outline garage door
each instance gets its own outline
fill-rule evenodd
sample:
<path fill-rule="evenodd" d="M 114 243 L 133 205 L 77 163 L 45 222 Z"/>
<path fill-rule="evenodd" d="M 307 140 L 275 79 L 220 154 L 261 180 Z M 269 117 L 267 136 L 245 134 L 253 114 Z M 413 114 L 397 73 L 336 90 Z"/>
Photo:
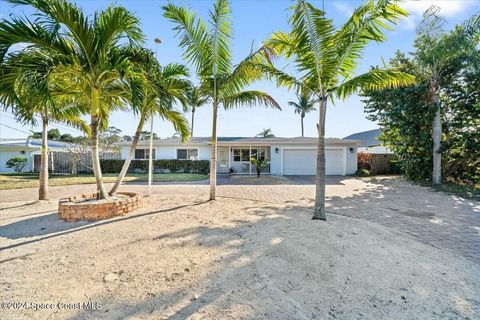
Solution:
<path fill-rule="evenodd" d="M 284 149 L 283 154 L 283 175 L 316 175 L 316 149 Z M 326 149 L 326 175 L 344 175 L 344 151 L 341 149 Z"/>

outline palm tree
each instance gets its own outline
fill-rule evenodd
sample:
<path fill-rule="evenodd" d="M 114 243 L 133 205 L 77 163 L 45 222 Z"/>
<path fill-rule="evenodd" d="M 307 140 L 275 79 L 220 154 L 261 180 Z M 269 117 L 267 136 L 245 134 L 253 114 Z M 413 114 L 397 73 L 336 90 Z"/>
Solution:
<path fill-rule="evenodd" d="M 441 84 L 448 75 L 458 72 L 474 51 L 478 43 L 478 34 L 480 27 L 480 15 L 475 15 L 461 27 L 459 27 L 450 34 L 446 34 L 443 28 L 445 22 L 439 15 L 439 8 L 433 5 L 424 13 L 422 21 L 417 29 L 417 37 L 414 44 L 416 50 L 414 53 L 415 60 L 419 67 L 422 73 L 422 77 L 428 78 L 429 90 L 429 99 L 428 103 L 435 107 L 435 115 L 432 123 L 433 157 L 433 161 L 432 184 L 439 185 L 442 181 L 442 154 L 441 150 L 442 136 L 442 118 L 440 94 L 442 88 Z"/>
<path fill-rule="evenodd" d="M 196 109 L 208 103 L 210 99 L 208 95 L 203 94 L 201 87 L 197 86 L 193 86 L 190 90 L 188 90 L 186 97 L 187 101 L 186 102 L 186 106 L 190 109 L 192 114 L 191 121 L 191 127 L 190 136 L 194 137 L 193 136 L 194 124 L 194 118 Z"/>
<path fill-rule="evenodd" d="M 141 48 L 127 48 L 127 55 L 137 70 L 134 75 L 130 80 L 130 86 L 132 90 L 132 99 L 131 103 L 134 113 L 139 114 L 139 121 L 126 159 L 119 175 L 114 185 L 109 193 L 111 195 L 115 193 L 122 182 L 128 170 L 136 148 L 142 134 L 151 141 L 156 137 L 150 132 L 142 131 L 144 124 L 147 119 L 157 115 L 173 124 L 175 130 L 181 133 L 182 141 L 189 137 L 189 132 L 188 123 L 181 113 L 172 109 L 174 101 L 184 102 L 184 97 L 187 91 L 190 87 L 190 83 L 185 79 L 188 75 L 188 71 L 185 66 L 178 64 L 169 64 L 164 67 L 161 67 L 151 51 Z M 149 157 L 152 158 L 152 150 L 150 150 Z M 149 158 L 149 167 L 151 161 Z"/>
<path fill-rule="evenodd" d="M 325 118 L 328 99 L 339 98 L 344 99 L 360 90 L 373 90 L 403 86 L 414 82 L 414 77 L 391 69 L 387 70 L 375 68 L 365 74 L 354 76 L 356 66 L 367 44 L 371 41 L 381 42 L 386 38 L 381 29 L 391 30 L 390 24 L 395 24 L 402 16 L 406 16 L 407 12 L 397 6 L 395 0 L 369 0 L 354 11 L 351 18 L 342 26 L 337 31 L 331 19 L 326 18 L 325 13 L 306 1 L 299 0 L 290 9 L 294 12 L 289 22 L 292 30 L 288 33 L 280 32 L 274 33 L 271 38 L 265 42 L 266 52 L 270 53 L 273 57 L 283 55 L 289 58 L 293 58 L 296 68 L 300 74 L 298 79 L 276 68 L 266 59 L 256 62 L 257 68 L 276 80 L 278 84 L 299 89 L 304 86 L 314 93 L 319 103 L 319 119 L 317 127 L 318 134 L 315 207 L 312 219 L 326 220 L 325 209 Z"/>
<path fill-rule="evenodd" d="M 260 137 L 267 138 L 275 137 L 275 136 L 272 131 L 271 129 L 266 129 L 264 128 L 261 132 L 256 135 L 256 137 Z"/>
<path fill-rule="evenodd" d="M 39 117 L 42 125 L 42 131 L 40 134 L 42 140 L 41 149 L 41 155 L 39 179 L 39 200 L 49 200 L 49 195 L 48 180 L 49 176 L 48 167 L 48 126 L 51 121 L 62 122 L 78 126 L 84 124 L 80 117 L 79 109 L 66 105 L 55 99 L 52 87 L 49 84 L 49 77 L 54 65 L 54 57 L 43 51 L 27 49 L 21 52 L 8 55 L 0 65 L 0 102 L 5 109 L 11 109 L 14 114 L 17 121 L 26 125 L 36 126 L 38 122 L 36 117 Z"/>
<path fill-rule="evenodd" d="M 217 117 L 218 109 L 221 105 L 226 110 L 236 107 L 258 104 L 280 109 L 278 103 L 269 95 L 263 92 L 254 90 L 243 90 L 247 85 L 261 77 L 261 73 L 251 67 L 251 61 L 254 55 L 249 56 L 233 68 L 231 58 L 231 36 L 232 30 L 230 22 L 231 14 L 229 0 L 217 0 L 213 8 L 210 12 L 210 30 L 205 22 L 189 9 L 177 6 L 171 3 L 164 7 L 164 16 L 175 24 L 174 30 L 180 38 L 180 45 L 184 50 L 183 57 L 189 62 L 194 64 L 197 74 L 200 79 L 204 94 L 212 100 L 212 130 L 210 172 L 210 201 L 215 199 L 216 179 L 217 129 Z"/>
<path fill-rule="evenodd" d="M 300 114 L 301 122 L 301 133 L 302 139 L 304 136 L 304 121 L 303 121 L 306 114 L 307 113 L 314 111 L 316 111 L 315 106 L 316 100 L 312 98 L 312 94 L 305 90 L 301 90 L 300 94 L 297 94 L 298 103 L 294 101 L 290 101 L 289 100 L 288 105 L 295 107 L 294 111 L 296 114 Z"/>
<path fill-rule="evenodd" d="M 104 186 L 99 157 L 99 131 L 106 128 L 108 124 L 108 116 L 112 110 L 124 108 L 128 98 L 129 90 L 123 79 L 124 74 L 129 72 L 128 61 L 117 52 L 121 42 L 125 40 L 131 45 L 137 45 L 143 40 L 143 36 L 138 19 L 124 8 L 112 6 L 103 11 L 97 13 L 91 18 L 87 16 L 75 4 L 62 0 L 9 0 L 9 3 L 27 5 L 36 10 L 37 18 L 33 23 L 27 18 L 12 17 L 10 21 L 4 20 L 0 22 L 0 59 L 3 60 L 4 55 L 11 46 L 22 43 L 54 53 L 58 56 L 58 61 L 62 65 L 55 80 L 70 88 L 73 103 L 79 106 L 88 107 L 90 116 L 90 128 L 89 133 L 92 151 L 92 160 L 99 198 L 107 198 L 108 194 Z"/>

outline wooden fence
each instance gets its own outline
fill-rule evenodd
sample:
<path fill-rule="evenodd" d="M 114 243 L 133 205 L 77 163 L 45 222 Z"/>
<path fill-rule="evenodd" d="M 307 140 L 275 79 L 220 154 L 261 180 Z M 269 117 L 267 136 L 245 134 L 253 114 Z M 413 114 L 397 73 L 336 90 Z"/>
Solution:
<path fill-rule="evenodd" d="M 77 153 L 74 154 L 69 152 L 50 152 L 49 155 L 49 171 L 54 173 L 73 174 L 86 174 L 93 173 L 92 164 L 91 152 Z M 120 153 L 108 152 L 100 153 L 100 159 L 120 159 Z M 40 155 L 34 155 L 34 172 L 39 172 L 40 168 Z"/>
<path fill-rule="evenodd" d="M 375 175 L 384 174 L 390 174 L 391 172 L 391 166 L 390 161 L 394 160 L 397 158 L 392 154 L 372 154 L 372 157 L 370 162 L 371 170 L 371 174 Z"/>

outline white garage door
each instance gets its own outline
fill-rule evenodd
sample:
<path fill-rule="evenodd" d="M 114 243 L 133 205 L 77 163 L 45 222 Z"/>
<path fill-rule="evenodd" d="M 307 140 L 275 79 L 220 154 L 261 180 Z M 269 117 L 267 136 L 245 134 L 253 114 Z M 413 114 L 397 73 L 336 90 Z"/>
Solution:
<path fill-rule="evenodd" d="M 316 175 L 316 155 L 317 153 L 315 149 L 284 149 L 283 158 L 283 175 Z M 326 149 L 326 175 L 344 175 L 344 151 L 341 149 Z"/>

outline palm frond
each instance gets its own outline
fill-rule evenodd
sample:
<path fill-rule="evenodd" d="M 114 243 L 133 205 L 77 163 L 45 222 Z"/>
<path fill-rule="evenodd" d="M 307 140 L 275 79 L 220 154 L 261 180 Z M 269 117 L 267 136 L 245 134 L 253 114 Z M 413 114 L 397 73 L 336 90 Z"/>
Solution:
<path fill-rule="evenodd" d="M 276 109 L 281 110 L 281 108 L 277 101 L 272 97 L 266 93 L 259 91 L 253 90 L 249 90 L 236 93 L 230 96 L 223 97 L 223 106 L 226 110 L 231 109 L 237 107 L 251 107 L 255 105 L 262 105 L 266 107 L 270 107 Z"/>
<path fill-rule="evenodd" d="M 339 98 L 344 99 L 351 95 L 360 91 L 379 90 L 402 87 L 412 85 L 415 83 L 415 77 L 411 75 L 391 69 L 390 70 L 375 69 L 346 81 L 336 88 L 335 93 Z"/>
<path fill-rule="evenodd" d="M 213 73 L 213 53 L 209 35 L 206 25 L 203 20 L 197 18 L 194 12 L 171 3 L 163 7 L 164 12 L 164 16 L 175 24 L 174 30 L 180 38 L 180 45 L 184 50 L 183 56 L 185 60 L 195 65 L 197 74 L 206 75 Z"/>
<path fill-rule="evenodd" d="M 211 34 L 211 38 L 213 71 L 213 75 L 215 78 L 218 73 L 227 74 L 230 72 L 231 64 L 231 52 L 230 48 L 231 30 L 230 16 L 231 16 L 230 6 L 228 0 L 217 0 L 212 11 L 210 11 L 210 16 L 213 28 Z"/>

